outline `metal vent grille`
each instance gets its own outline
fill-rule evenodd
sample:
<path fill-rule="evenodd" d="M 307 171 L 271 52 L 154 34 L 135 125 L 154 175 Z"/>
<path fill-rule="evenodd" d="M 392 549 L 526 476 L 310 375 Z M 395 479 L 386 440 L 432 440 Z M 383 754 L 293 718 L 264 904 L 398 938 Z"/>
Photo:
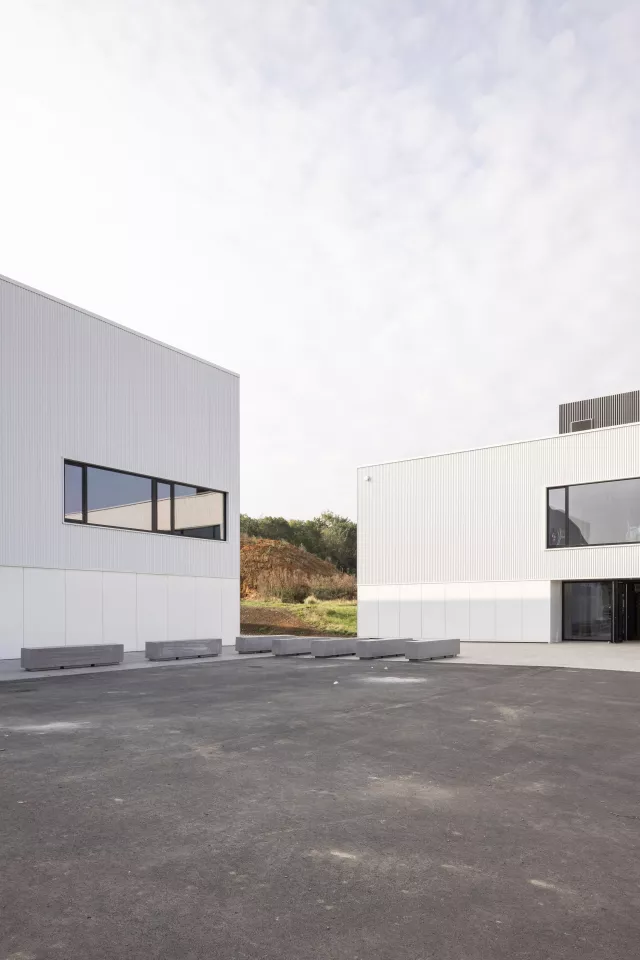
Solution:
<path fill-rule="evenodd" d="M 593 419 L 589 418 L 571 422 L 571 432 L 583 431 L 584 430 L 589 430 L 593 428 Z"/>
<path fill-rule="evenodd" d="M 563 404 L 559 407 L 559 426 L 561 434 L 583 429 L 598 429 L 604 427 L 640 422 L 640 390 L 636 391 Z M 576 425 L 585 420 L 591 422 L 585 427 Z"/>

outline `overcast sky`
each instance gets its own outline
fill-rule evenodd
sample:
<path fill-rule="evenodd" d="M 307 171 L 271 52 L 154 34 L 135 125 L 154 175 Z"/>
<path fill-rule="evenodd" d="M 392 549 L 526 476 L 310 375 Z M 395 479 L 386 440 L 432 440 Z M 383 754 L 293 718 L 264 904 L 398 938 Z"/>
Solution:
<path fill-rule="evenodd" d="M 0 36 L 0 272 L 241 373 L 243 511 L 306 518 L 328 508 L 355 517 L 355 465 L 557 432 L 558 402 L 640 387 L 640 1 L 634 0 L 116 0 L 3 0 Z"/>

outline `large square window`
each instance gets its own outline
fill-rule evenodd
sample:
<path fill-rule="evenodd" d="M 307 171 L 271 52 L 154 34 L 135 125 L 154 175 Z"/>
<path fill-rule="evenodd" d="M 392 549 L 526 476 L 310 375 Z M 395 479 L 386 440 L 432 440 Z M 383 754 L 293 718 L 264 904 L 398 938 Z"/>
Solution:
<path fill-rule="evenodd" d="M 547 547 L 619 544 L 640 542 L 640 478 L 626 479 L 550 488 L 547 492 Z"/>

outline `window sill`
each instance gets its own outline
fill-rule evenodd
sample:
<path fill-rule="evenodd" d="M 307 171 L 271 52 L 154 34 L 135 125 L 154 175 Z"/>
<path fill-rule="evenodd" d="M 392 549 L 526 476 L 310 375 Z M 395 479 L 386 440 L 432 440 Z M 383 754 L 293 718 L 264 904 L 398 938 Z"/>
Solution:
<path fill-rule="evenodd" d="M 63 526 L 92 530 L 106 530 L 145 535 L 156 537 L 166 537 L 176 541 L 194 541 L 200 543 L 209 543 L 224 544 L 229 542 L 228 538 L 220 539 L 184 536 L 166 531 L 156 531 L 144 530 L 107 525 L 92 524 L 88 524 L 75 521 L 67 521 L 63 519 Z"/>
<path fill-rule="evenodd" d="M 567 551 L 575 551 L 624 547 L 640 547 L 640 541 L 626 541 L 603 544 L 587 544 L 574 546 L 548 547 L 543 548 L 546 553 L 563 553 Z"/>

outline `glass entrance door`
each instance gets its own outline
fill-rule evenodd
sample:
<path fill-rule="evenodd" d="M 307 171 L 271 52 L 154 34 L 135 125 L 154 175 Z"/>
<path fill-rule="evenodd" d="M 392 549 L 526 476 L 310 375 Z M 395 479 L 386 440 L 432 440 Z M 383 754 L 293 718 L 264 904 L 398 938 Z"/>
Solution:
<path fill-rule="evenodd" d="M 613 581 L 574 581 L 563 583 L 563 640 L 611 641 L 614 616 L 613 591 Z"/>
<path fill-rule="evenodd" d="M 640 581 L 614 581 L 614 622 L 613 636 L 614 642 L 636 642 L 640 640 Z"/>

